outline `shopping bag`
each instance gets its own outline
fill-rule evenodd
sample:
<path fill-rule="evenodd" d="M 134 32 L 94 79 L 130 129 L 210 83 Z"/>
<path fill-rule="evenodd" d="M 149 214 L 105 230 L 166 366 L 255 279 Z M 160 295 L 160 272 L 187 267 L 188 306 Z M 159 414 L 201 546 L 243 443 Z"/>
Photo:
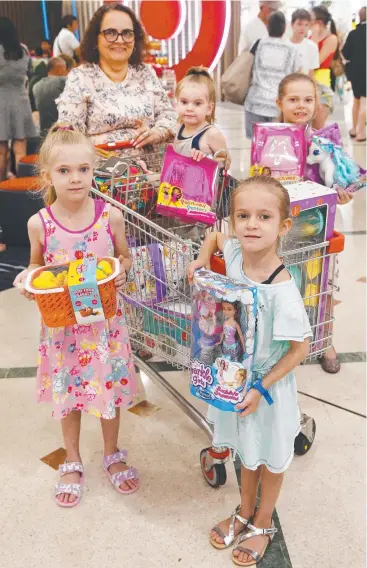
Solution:
<path fill-rule="evenodd" d="M 254 55 L 249 51 L 244 51 L 237 57 L 224 73 L 221 78 L 221 86 L 225 99 L 236 104 L 243 104 L 251 83 L 252 70 L 254 61 Z"/>

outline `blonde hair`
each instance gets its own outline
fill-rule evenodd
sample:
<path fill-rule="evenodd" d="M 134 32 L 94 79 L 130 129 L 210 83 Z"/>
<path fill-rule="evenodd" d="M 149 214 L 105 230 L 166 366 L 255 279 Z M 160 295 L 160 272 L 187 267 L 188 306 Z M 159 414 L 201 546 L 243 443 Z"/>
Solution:
<path fill-rule="evenodd" d="M 215 121 L 216 97 L 216 92 L 215 85 L 209 73 L 208 69 L 201 67 L 193 67 L 188 70 L 186 74 L 176 86 L 175 97 L 178 98 L 183 87 L 188 86 L 191 84 L 202 85 L 206 85 L 208 92 L 208 101 L 213 104 L 213 109 L 210 115 L 206 116 L 206 120 L 212 125 Z"/>
<path fill-rule="evenodd" d="M 316 83 L 314 79 L 308 75 L 301 73 L 292 73 L 283 78 L 279 85 L 278 90 L 278 99 L 280 103 L 286 95 L 287 88 L 291 83 L 303 81 L 307 81 L 313 86 L 315 94 L 315 109 L 314 113 L 315 115 L 318 99 L 318 91 Z M 282 110 L 279 118 L 279 122 L 284 122 L 284 116 Z"/>
<path fill-rule="evenodd" d="M 95 158 L 95 150 L 92 143 L 82 132 L 75 130 L 71 125 L 56 123 L 49 130 L 40 148 L 39 155 L 38 172 L 42 180 L 42 185 L 41 190 L 45 204 L 48 206 L 52 205 L 56 200 L 56 192 L 51 182 L 47 182 L 42 174 L 45 171 L 49 170 L 51 164 L 55 156 L 55 151 L 59 146 L 66 145 L 85 145 L 87 149 L 90 149 L 93 159 Z"/>
<path fill-rule="evenodd" d="M 272 177 L 265 177 L 260 175 L 260 176 L 251 177 L 241 182 L 239 186 L 233 191 L 231 196 L 230 215 L 231 228 L 234 232 L 235 224 L 235 201 L 237 196 L 241 193 L 255 186 L 261 186 L 261 189 L 265 190 L 277 196 L 279 200 L 279 209 L 281 221 L 284 221 L 290 217 L 290 199 L 287 191 L 278 180 Z"/>

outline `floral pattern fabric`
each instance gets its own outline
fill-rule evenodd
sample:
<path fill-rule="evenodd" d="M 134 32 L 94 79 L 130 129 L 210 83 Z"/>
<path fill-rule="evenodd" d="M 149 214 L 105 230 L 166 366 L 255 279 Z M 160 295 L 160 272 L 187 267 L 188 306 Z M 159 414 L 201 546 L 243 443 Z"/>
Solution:
<path fill-rule="evenodd" d="M 66 416 L 73 410 L 79 410 L 95 416 L 109 419 L 116 417 L 116 407 L 126 407 L 132 404 L 133 398 L 137 391 L 137 387 L 132 354 L 121 295 L 119 296 L 117 316 L 105 321 L 87 325 L 75 325 L 58 328 L 48 328 L 43 323 L 39 351 L 39 364 L 37 376 L 37 394 L 38 402 L 49 402 L 53 404 L 53 418 L 60 419 Z M 114 248 L 109 225 L 110 205 L 96 200 L 96 215 L 93 225 L 80 232 L 70 232 L 61 226 L 53 216 L 50 208 L 42 209 L 39 213 L 42 219 L 45 235 L 43 256 L 46 265 L 54 265 L 85 257 L 114 256 Z"/>
<path fill-rule="evenodd" d="M 176 129 L 177 116 L 161 84 L 154 71 L 148 66 L 143 64 L 138 68 L 129 66 L 127 75 L 124 81 L 117 83 L 110 80 L 97 64 L 83 64 L 69 73 L 64 91 L 56 101 L 59 114 L 59 121 L 71 124 L 77 129 L 90 136 L 95 144 L 117 141 L 129 140 L 134 136 L 140 120 L 152 127 L 162 127 L 174 134 Z"/>

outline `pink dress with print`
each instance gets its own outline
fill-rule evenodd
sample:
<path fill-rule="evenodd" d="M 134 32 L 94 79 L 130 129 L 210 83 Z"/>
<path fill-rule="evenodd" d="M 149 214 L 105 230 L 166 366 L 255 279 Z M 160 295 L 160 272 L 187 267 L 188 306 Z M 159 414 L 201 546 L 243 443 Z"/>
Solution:
<path fill-rule="evenodd" d="M 53 402 L 53 418 L 61 419 L 66 416 L 73 410 L 80 410 L 95 416 L 110 419 L 116 416 L 116 407 L 126 407 L 132 404 L 133 397 L 137 390 L 133 359 L 121 297 L 119 298 L 117 316 L 108 320 L 88 325 L 75 325 L 52 329 L 42 325 L 37 382 L 37 392 L 38 402 Z M 95 218 L 93 224 L 82 231 L 72 232 L 62 227 L 54 217 L 49 207 L 39 211 L 43 223 L 45 236 L 43 256 L 46 265 L 54 265 L 91 255 L 98 257 L 114 256 L 113 238 L 109 226 L 110 205 L 96 199 L 95 204 Z"/>

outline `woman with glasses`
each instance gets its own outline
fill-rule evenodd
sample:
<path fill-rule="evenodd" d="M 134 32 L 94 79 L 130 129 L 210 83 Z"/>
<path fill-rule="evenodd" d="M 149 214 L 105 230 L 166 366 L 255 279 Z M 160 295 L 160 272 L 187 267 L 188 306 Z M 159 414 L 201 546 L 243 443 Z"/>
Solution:
<path fill-rule="evenodd" d="M 92 138 L 95 145 L 130 140 L 136 148 L 167 141 L 172 137 L 176 129 L 177 116 L 163 88 L 154 71 L 148 66 L 142 63 L 145 46 L 145 35 L 142 27 L 132 10 L 118 3 L 109 3 L 100 7 L 92 17 L 81 44 L 81 51 L 84 63 L 69 73 L 64 91 L 57 101 L 60 122 L 69 123 Z"/>

